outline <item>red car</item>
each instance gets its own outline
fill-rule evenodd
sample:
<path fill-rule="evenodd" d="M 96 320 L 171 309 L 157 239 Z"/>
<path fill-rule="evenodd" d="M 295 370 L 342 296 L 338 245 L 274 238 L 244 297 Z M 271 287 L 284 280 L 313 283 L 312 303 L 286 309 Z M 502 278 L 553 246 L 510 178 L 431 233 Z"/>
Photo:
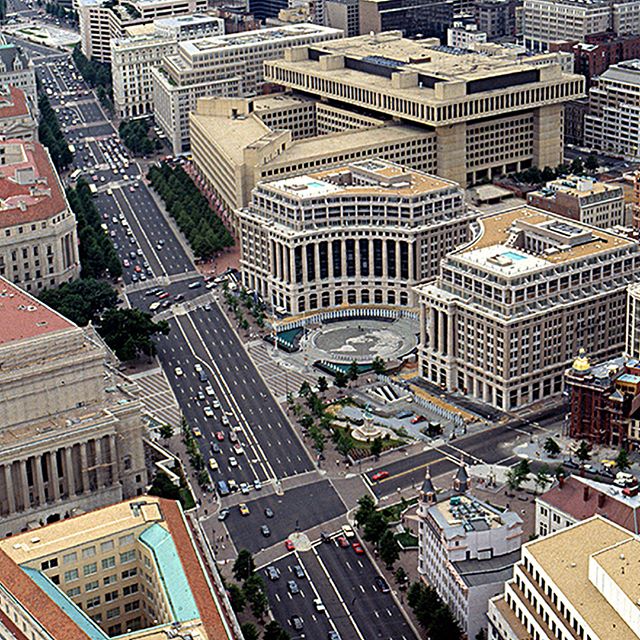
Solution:
<path fill-rule="evenodd" d="M 353 549 L 357 555 L 364 555 L 364 550 L 361 545 L 360 542 L 355 542 L 351 545 Z"/>
<path fill-rule="evenodd" d="M 375 482 L 386 478 L 390 475 L 388 471 L 382 471 L 375 473 L 371 478 L 371 480 Z"/>
<path fill-rule="evenodd" d="M 413 424 L 417 424 L 422 422 L 425 421 L 425 417 L 421 415 L 416 415 L 411 419 L 411 423 Z"/>
<path fill-rule="evenodd" d="M 225 437 L 223 432 L 221 431 L 219 431 L 215 433 L 215 436 L 218 441 L 224 441 Z"/>
<path fill-rule="evenodd" d="M 286 540 L 285 541 L 285 546 L 288 551 L 292 551 L 295 550 L 295 546 L 293 542 L 289 539 L 288 539 Z"/>
<path fill-rule="evenodd" d="M 347 548 L 350 546 L 348 541 L 345 536 L 341 536 L 337 538 L 337 544 L 342 548 Z"/>

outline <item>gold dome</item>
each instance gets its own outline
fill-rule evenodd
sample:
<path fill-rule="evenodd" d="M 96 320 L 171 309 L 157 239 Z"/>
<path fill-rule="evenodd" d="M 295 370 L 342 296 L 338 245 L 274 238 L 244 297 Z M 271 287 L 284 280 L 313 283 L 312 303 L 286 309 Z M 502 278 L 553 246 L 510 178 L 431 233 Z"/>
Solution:
<path fill-rule="evenodd" d="M 588 357 L 586 356 L 586 352 L 584 348 L 580 348 L 578 356 L 573 362 L 572 367 L 575 371 L 579 371 L 584 372 L 590 369 L 590 363 Z"/>

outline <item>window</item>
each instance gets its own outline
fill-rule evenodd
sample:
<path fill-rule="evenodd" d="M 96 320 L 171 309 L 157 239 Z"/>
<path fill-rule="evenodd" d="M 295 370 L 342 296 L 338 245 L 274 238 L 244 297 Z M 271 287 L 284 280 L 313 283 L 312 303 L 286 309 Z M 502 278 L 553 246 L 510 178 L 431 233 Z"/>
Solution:
<path fill-rule="evenodd" d="M 96 552 L 96 550 L 95 546 L 91 546 L 93 547 L 88 547 L 82 550 L 82 558 L 85 559 L 95 556 Z"/>
<path fill-rule="evenodd" d="M 91 609 L 96 607 L 100 605 L 100 596 L 96 596 L 87 600 L 86 605 L 86 609 Z"/>
<path fill-rule="evenodd" d="M 119 538 L 118 541 L 119 546 L 123 546 L 128 545 L 133 543 L 134 539 L 134 535 L 133 534 L 129 534 Z"/>
<path fill-rule="evenodd" d="M 101 543 L 100 547 L 101 553 L 105 553 L 113 549 L 114 547 L 114 542 L 115 541 L 111 540 L 110 541 L 106 541 Z"/>
<path fill-rule="evenodd" d="M 126 570 L 121 573 L 122 580 L 131 578 L 137 575 L 137 568 L 133 568 Z"/>
<path fill-rule="evenodd" d="M 115 567 L 116 563 L 115 558 L 115 556 L 110 556 L 110 557 L 103 559 L 101 565 L 102 563 L 102 569 L 109 569 Z"/>
<path fill-rule="evenodd" d="M 120 614 L 120 607 L 116 607 L 111 609 L 107 610 L 106 614 L 106 618 L 108 619 L 112 619 L 118 617 Z"/>
<path fill-rule="evenodd" d="M 66 591 L 66 595 L 71 598 L 80 595 L 81 591 L 80 587 L 75 587 Z"/>
<path fill-rule="evenodd" d="M 135 555 L 135 550 L 131 550 L 120 554 L 120 563 L 123 564 L 134 561 L 135 559 L 136 553 Z"/>
<path fill-rule="evenodd" d="M 114 584 L 117 582 L 117 575 L 114 574 L 106 577 L 103 579 L 103 583 L 106 587 L 107 586 Z"/>
<path fill-rule="evenodd" d="M 41 570 L 44 571 L 58 566 L 58 562 L 57 558 L 53 558 L 48 560 L 41 562 Z"/>
<path fill-rule="evenodd" d="M 99 581 L 95 581 L 87 582 L 85 585 L 85 591 L 88 592 L 95 590 L 99 588 Z"/>
<path fill-rule="evenodd" d="M 125 612 L 129 612 L 132 611 L 137 610 L 140 608 L 140 604 L 139 600 L 136 600 L 125 604 L 124 608 Z"/>
<path fill-rule="evenodd" d="M 112 602 L 118 598 L 118 590 L 114 590 L 105 594 L 105 602 Z"/>
<path fill-rule="evenodd" d="M 90 563 L 92 564 L 84 565 L 83 570 L 84 576 L 88 576 L 97 573 L 97 564 L 95 563 Z"/>
<path fill-rule="evenodd" d="M 63 564 L 72 564 L 76 562 L 77 562 L 78 557 L 76 552 L 72 552 L 72 553 L 65 554 L 63 557 Z"/>
<path fill-rule="evenodd" d="M 130 585 L 123 588 L 123 596 L 127 596 L 138 592 L 139 588 L 138 582 Z"/>
<path fill-rule="evenodd" d="M 72 570 L 65 572 L 64 577 L 65 582 L 69 582 L 77 580 L 79 578 L 79 574 L 78 569 L 72 569 Z"/>

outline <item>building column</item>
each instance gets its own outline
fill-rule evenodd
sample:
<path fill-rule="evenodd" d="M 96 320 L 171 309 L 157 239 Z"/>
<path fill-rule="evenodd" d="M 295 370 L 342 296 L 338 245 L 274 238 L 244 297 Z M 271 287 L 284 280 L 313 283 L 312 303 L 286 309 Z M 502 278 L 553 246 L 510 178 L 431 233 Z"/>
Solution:
<path fill-rule="evenodd" d="M 444 354 L 446 353 L 445 328 L 445 313 L 442 311 L 440 311 L 438 321 L 439 321 L 438 332 L 439 342 L 438 349 L 440 353 Z"/>
<path fill-rule="evenodd" d="M 42 471 L 42 456 L 34 456 L 33 461 L 33 468 L 35 483 L 35 487 L 38 505 L 41 506 L 47 502 Z"/>
<path fill-rule="evenodd" d="M 27 460 L 23 459 L 18 461 L 20 469 L 20 474 L 22 487 L 23 501 L 24 511 L 28 510 L 31 506 L 29 495 L 29 488 L 26 461 Z"/>
<path fill-rule="evenodd" d="M 369 276 L 371 278 L 376 278 L 375 272 L 374 255 L 374 239 L 368 239 L 368 250 Z"/>
<path fill-rule="evenodd" d="M 52 501 L 56 502 L 60 499 L 59 480 L 57 465 L 57 450 L 49 454 L 49 487 Z"/>
<path fill-rule="evenodd" d="M 344 238 L 339 239 L 340 245 L 341 258 L 342 270 L 342 278 L 347 278 L 347 264 L 346 239 Z"/>
<path fill-rule="evenodd" d="M 563 158 L 563 104 L 554 104 L 536 108 L 534 112 L 533 137 L 533 165 L 539 167 L 554 167 L 561 163 Z"/>
<path fill-rule="evenodd" d="M 401 282 L 401 258 L 400 241 L 395 239 L 395 252 L 396 274 L 396 280 Z"/>
<path fill-rule="evenodd" d="M 455 356 L 454 323 L 454 315 L 451 309 L 447 315 L 446 313 L 447 321 L 447 343 L 448 353 L 451 357 Z"/>
<path fill-rule="evenodd" d="M 388 280 L 388 262 L 387 243 L 390 241 L 387 239 L 382 239 L 382 278 Z"/>
<path fill-rule="evenodd" d="M 118 481 L 117 454 L 115 438 L 114 434 L 109 435 L 109 447 L 110 469 L 110 485 L 115 485 Z"/>
<path fill-rule="evenodd" d="M 308 284 L 308 270 L 307 253 L 310 249 L 310 245 L 302 245 L 301 255 L 302 265 L 302 285 L 305 286 Z"/>
<path fill-rule="evenodd" d="M 3 465 L 4 473 L 5 485 L 7 493 L 7 498 L 9 511 L 9 515 L 15 512 L 16 508 L 14 488 L 12 473 L 12 462 L 7 464 Z"/>
<path fill-rule="evenodd" d="M 354 240 L 354 251 L 355 273 L 355 278 L 361 278 L 361 267 L 360 244 L 360 238 L 356 237 Z"/>
<path fill-rule="evenodd" d="M 65 447 L 64 451 L 65 459 L 64 467 L 65 469 L 65 483 L 67 487 L 67 492 L 69 497 L 74 496 L 76 492 L 76 488 L 74 474 L 74 470 L 72 460 L 72 451 L 71 447 Z"/>
<path fill-rule="evenodd" d="M 89 476 L 87 466 L 87 442 L 80 444 L 80 463 L 82 482 L 82 494 L 89 492 Z"/>
<path fill-rule="evenodd" d="M 315 272 L 315 276 L 314 281 L 320 281 L 320 251 L 319 249 L 320 243 L 315 241 L 314 246 L 314 252 Z"/>
<path fill-rule="evenodd" d="M 96 488 L 99 489 L 104 485 L 103 477 L 103 473 L 102 444 L 100 438 L 96 438 L 94 442 L 95 442 L 95 459 L 96 481 Z"/>
<path fill-rule="evenodd" d="M 467 173 L 466 158 L 466 122 L 438 127 L 435 128 L 437 143 L 437 175 L 458 182 L 464 189 L 467 185 L 466 175 Z M 559 161 L 554 164 L 548 166 L 557 166 Z"/>

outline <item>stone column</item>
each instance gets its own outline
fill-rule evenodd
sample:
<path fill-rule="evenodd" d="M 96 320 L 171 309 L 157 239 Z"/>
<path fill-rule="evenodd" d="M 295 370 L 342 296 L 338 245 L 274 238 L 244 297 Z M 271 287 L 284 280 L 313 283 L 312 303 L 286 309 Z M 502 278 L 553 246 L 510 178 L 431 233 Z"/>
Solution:
<path fill-rule="evenodd" d="M 28 510 L 31 506 L 29 495 L 29 488 L 27 471 L 26 464 L 26 459 L 18 460 L 20 471 L 23 499 L 24 511 Z"/>
<path fill-rule="evenodd" d="M 65 483 L 67 487 L 67 491 L 70 498 L 76 494 L 76 487 L 75 483 L 74 470 L 72 460 L 72 448 L 67 446 L 64 450 L 65 460 L 64 464 L 65 472 Z"/>
<path fill-rule="evenodd" d="M 540 167 L 555 167 L 562 161 L 563 153 L 563 104 L 553 104 L 540 107 L 534 111 L 533 140 L 533 165 Z"/>
<path fill-rule="evenodd" d="M 388 279 L 388 262 L 387 243 L 390 241 L 387 239 L 382 239 L 382 278 Z"/>
<path fill-rule="evenodd" d="M 447 338 L 448 352 L 451 357 L 455 356 L 456 349 L 455 349 L 454 326 L 454 320 L 455 316 L 452 309 L 450 309 L 447 315 Z"/>
<path fill-rule="evenodd" d="M 439 320 L 438 334 L 439 340 L 438 350 L 443 354 L 447 353 L 446 352 L 445 327 L 445 313 L 442 311 L 440 311 L 438 320 Z"/>
<path fill-rule="evenodd" d="M 42 506 L 47 502 L 42 470 L 42 456 L 34 456 L 33 461 L 33 469 L 35 481 L 35 487 L 38 505 Z"/>
<path fill-rule="evenodd" d="M 115 435 L 111 434 L 109 437 L 109 441 L 110 474 L 110 484 L 113 485 L 117 484 L 119 478 L 117 462 L 117 452 L 116 448 Z"/>
<path fill-rule="evenodd" d="M 96 480 L 96 488 L 99 489 L 103 486 L 104 482 L 103 475 L 103 456 L 101 438 L 96 438 L 95 443 L 95 458 Z"/>
<path fill-rule="evenodd" d="M 354 238 L 354 253 L 355 275 L 356 279 L 361 277 L 361 266 L 360 245 L 359 238 Z"/>
<path fill-rule="evenodd" d="M 368 253 L 369 271 L 369 278 L 376 278 L 375 272 L 374 253 L 374 239 L 368 239 Z"/>
<path fill-rule="evenodd" d="M 343 238 L 339 240 L 340 244 L 341 259 L 342 269 L 342 278 L 347 278 L 347 260 L 346 253 L 347 255 L 346 246 L 346 239 Z"/>
<path fill-rule="evenodd" d="M 311 250 L 310 245 L 303 245 L 301 253 L 302 263 L 302 286 L 306 286 L 308 283 L 308 271 L 307 252 Z"/>
<path fill-rule="evenodd" d="M 7 493 L 8 509 L 9 509 L 8 513 L 11 514 L 15 512 L 16 508 L 14 488 L 12 473 L 12 462 L 7 464 L 3 465 L 4 473 L 5 485 Z"/>
<path fill-rule="evenodd" d="M 395 252 L 396 274 L 396 279 L 400 282 L 402 278 L 401 273 L 401 256 L 400 241 L 395 239 Z"/>
<path fill-rule="evenodd" d="M 87 443 L 80 443 L 80 463 L 82 482 L 82 493 L 87 493 L 89 490 L 89 476 L 87 466 Z"/>
<path fill-rule="evenodd" d="M 457 182 L 463 187 L 467 187 L 466 175 L 467 171 L 466 154 L 466 122 L 438 127 L 435 130 L 437 138 L 437 175 Z M 557 166 L 559 159 L 556 163 L 548 166 Z"/>
<path fill-rule="evenodd" d="M 59 478 L 57 466 L 57 451 L 49 454 L 49 487 L 52 501 L 58 501 L 60 497 L 59 482 Z"/>
<path fill-rule="evenodd" d="M 314 251 L 315 273 L 315 277 L 314 279 L 316 282 L 320 280 L 320 272 L 321 274 L 320 265 L 320 251 L 319 249 L 320 243 L 315 241 L 314 246 Z"/>

